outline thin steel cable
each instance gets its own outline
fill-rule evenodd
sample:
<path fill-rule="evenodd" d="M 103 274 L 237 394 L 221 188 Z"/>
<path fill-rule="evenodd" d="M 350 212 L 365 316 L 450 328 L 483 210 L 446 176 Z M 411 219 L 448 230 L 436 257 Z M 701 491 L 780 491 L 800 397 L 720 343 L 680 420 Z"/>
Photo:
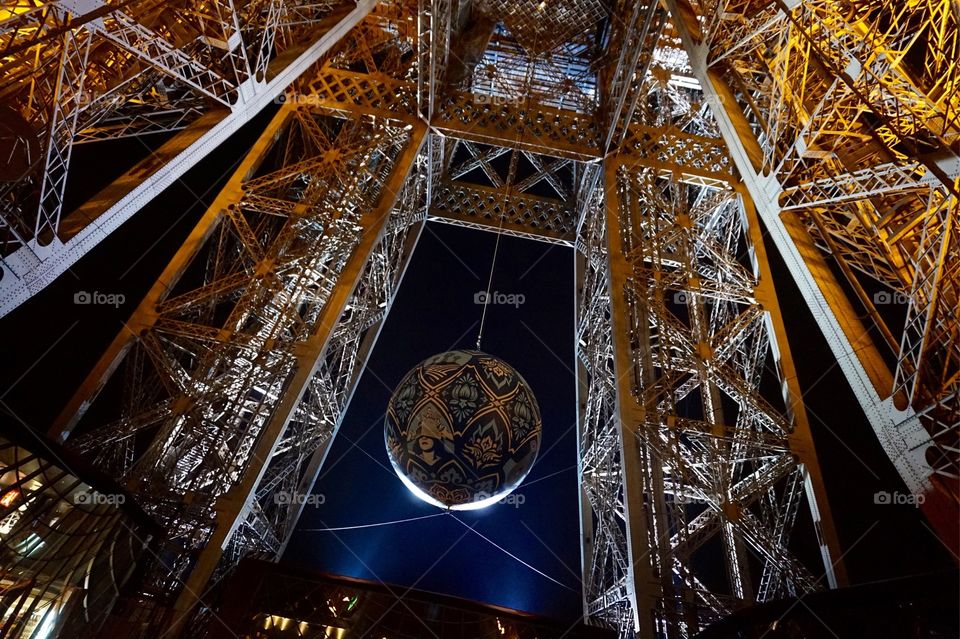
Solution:
<path fill-rule="evenodd" d="M 491 265 L 486 290 L 486 294 L 483 301 L 483 307 L 479 329 L 476 344 L 476 350 L 480 352 L 483 330 L 488 308 L 491 304 L 492 284 L 496 261 L 506 213 L 506 197 L 501 213 Z M 510 188 L 508 185 L 507 192 L 509 194 Z"/>
<path fill-rule="evenodd" d="M 391 525 L 432 518 L 444 515 L 444 512 L 427 515 L 397 520 L 350 526 L 305 529 L 301 529 L 302 532 L 330 532 L 370 528 Z"/>
<path fill-rule="evenodd" d="M 570 587 L 538 569 L 501 546 L 461 520 L 450 512 L 451 516 L 459 523 L 505 554 L 536 573 L 556 584 L 570 591 L 579 593 L 580 591 Z"/>

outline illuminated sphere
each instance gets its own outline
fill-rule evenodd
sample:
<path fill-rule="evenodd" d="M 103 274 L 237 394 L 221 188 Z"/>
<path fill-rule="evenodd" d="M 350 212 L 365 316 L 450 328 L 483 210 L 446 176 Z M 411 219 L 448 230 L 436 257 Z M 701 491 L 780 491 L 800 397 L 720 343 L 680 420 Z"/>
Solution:
<path fill-rule="evenodd" d="M 529 386 L 516 370 L 498 358 L 481 352 L 460 350 L 434 355 L 413 368 L 400 383 L 389 401 L 385 426 L 385 438 L 388 455 L 400 479 L 414 495 L 435 506 L 457 510 L 481 509 L 502 499 L 520 484 L 533 466 L 541 444 L 542 427 L 539 407 Z"/>

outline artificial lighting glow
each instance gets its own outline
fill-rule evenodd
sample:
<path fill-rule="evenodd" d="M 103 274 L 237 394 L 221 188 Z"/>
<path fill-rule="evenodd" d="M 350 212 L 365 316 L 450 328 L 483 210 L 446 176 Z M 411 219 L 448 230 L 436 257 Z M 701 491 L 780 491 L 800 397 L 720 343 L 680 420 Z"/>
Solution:
<path fill-rule="evenodd" d="M 0 497 L 0 507 L 8 508 L 14 504 L 21 494 L 19 490 L 15 488 L 12 488 Z"/>
<path fill-rule="evenodd" d="M 497 503 L 513 492 L 513 489 L 499 493 L 489 497 L 466 503 L 454 505 L 449 507 L 431 496 L 418 487 L 402 473 L 398 472 L 398 477 L 404 485 L 414 496 L 431 505 L 445 510 L 464 511 L 470 511 L 484 509 Z"/>
<path fill-rule="evenodd" d="M 34 639 L 47 639 L 54 629 L 58 615 L 58 611 L 51 604 L 50 609 L 44 616 L 43 622 L 33 636 Z"/>
<path fill-rule="evenodd" d="M 22 505 L 21 507 L 7 515 L 0 523 L 0 536 L 5 536 L 11 532 L 19 521 L 21 517 L 21 513 L 25 510 L 26 505 Z"/>
<path fill-rule="evenodd" d="M 17 551 L 23 555 L 29 555 L 37 551 L 45 545 L 45 540 L 35 533 L 31 531 L 18 545 Z"/>

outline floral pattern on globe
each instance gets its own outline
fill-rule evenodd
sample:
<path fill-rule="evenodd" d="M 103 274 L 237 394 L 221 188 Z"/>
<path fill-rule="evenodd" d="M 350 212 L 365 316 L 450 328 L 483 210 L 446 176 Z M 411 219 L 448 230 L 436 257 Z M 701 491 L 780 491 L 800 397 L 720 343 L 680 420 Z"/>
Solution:
<path fill-rule="evenodd" d="M 385 440 L 388 456 L 399 477 L 416 496 L 436 506 L 454 509 L 474 509 L 504 497 L 520 484 L 532 468 L 541 445 L 542 427 L 539 407 L 529 386 L 518 372 L 502 360 L 482 352 L 458 350 L 432 356 L 409 371 L 397 387 L 389 402 L 385 424 Z"/>

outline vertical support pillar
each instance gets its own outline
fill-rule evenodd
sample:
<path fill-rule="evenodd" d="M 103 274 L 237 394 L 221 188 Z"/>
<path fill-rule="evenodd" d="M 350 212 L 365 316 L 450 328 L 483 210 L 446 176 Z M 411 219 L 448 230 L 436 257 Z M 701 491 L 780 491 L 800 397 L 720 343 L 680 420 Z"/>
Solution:
<path fill-rule="evenodd" d="M 266 426 L 261 433 L 240 480 L 216 502 L 216 525 L 212 535 L 203 549 L 174 607 L 173 633 L 178 632 L 191 614 L 222 555 L 223 548 L 244 517 L 253 497 L 253 491 L 260 479 L 309 381 L 315 373 L 333 330 L 358 282 L 368 258 L 381 237 L 396 201 L 426 138 L 426 125 L 418 123 L 413 126 L 410 139 L 392 168 L 376 206 L 363 213 L 359 225 L 362 229 L 360 241 L 354 248 L 316 324 L 313 335 L 297 349 L 295 368 L 290 382 Z"/>
<path fill-rule="evenodd" d="M 654 625 L 657 603 L 664 592 L 654 571 L 652 555 L 660 550 L 650 544 L 647 500 L 662 501 L 662 494 L 645 493 L 644 462 L 637 429 L 643 422 L 642 409 L 633 393 L 635 364 L 633 360 L 631 341 L 639 338 L 629 320 L 633 315 L 626 299 L 626 290 L 630 268 L 624 253 L 624 239 L 631 231 L 623 226 L 618 199 L 617 172 L 618 164 L 614 159 L 604 163 L 605 211 L 607 230 L 609 269 L 608 273 L 611 309 L 617 416 L 620 428 L 621 461 L 624 496 L 624 513 L 628 551 L 627 588 L 634 605 L 636 630 L 642 639 L 654 639 L 657 635 Z"/>
<path fill-rule="evenodd" d="M 930 439 L 913 409 L 897 410 L 888 394 L 892 391 L 893 376 L 868 334 L 856 312 L 823 258 L 791 216 L 780 215 L 779 198 L 782 188 L 773 176 L 761 176 L 762 150 L 731 89 L 716 71 L 708 67 L 706 50 L 695 11 L 687 0 L 665 0 L 690 61 L 691 67 L 711 105 L 719 129 L 760 217 L 776 245 L 882 446 L 911 492 L 922 493 L 930 487 L 929 469 L 924 458 L 925 443 Z"/>
<path fill-rule="evenodd" d="M 842 555 L 810 429 L 809 423 L 780 308 L 763 240 L 759 218 L 749 194 L 742 183 L 737 188 L 744 213 L 755 259 L 758 281 L 755 293 L 758 301 L 764 308 L 774 360 L 784 384 L 783 393 L 788 414 L 795 428 L 789 437 L 790 449 L 796 454 L 803 469 L 805 490 L 810 513 L 818 538 L 826 576 L 830 589 L 845 585 L 847 581 L 845 568 L 840 559 Z"/>
<path fill-rule="evenodd" d="M 580 359 L 575 356 L 576 378 L 577 444 L 578 501 L 580 516 L 580 540 L 581 562 L 582 604 L 585 617 L 589 611 L 588 590 L 591 578 L 592 560 L 594 553 L 594 540 L 593 511 L 584 484 L 584 464 L 583 453 L 586 446 L 587 430 L 588 426 L 585 422 L 589 392 L 586 367 Z M 575 298 L 574 313 L 574 326 L 578 327 L 581 310 L 579 306 L 583 298 L 583 292 L 586 270 L 586 259 L 580 251 L 575 249 L 573 253 L 574 287 Z M 574 330 L 574 354 L 580 353 L 579 330 Z"/>

